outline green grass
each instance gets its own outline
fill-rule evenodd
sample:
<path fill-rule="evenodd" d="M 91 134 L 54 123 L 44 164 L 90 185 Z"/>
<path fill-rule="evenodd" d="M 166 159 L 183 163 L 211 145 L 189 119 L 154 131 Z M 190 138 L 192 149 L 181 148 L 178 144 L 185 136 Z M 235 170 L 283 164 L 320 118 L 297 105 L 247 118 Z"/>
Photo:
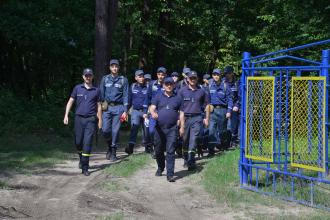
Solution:
<path fill-rule="evenodd" d="M 110 216 L 103 217 L 97 218 L 100 220 L 123 220 L 124 218 L 124 214 L 121 212 L 117 213 L 116 213 Z"/>
<path fill-rule="evenodd" d="M 26 173 L 31 172 L 34 168 L 41 167 L 50 167 L 54 165 L 72 157 L 74 150 L 73 144 L 72 137 L 68 136 L 65 137 L 54 134 L 55 133 L 50 134 L 45 132 L 46 133 L 32 134 L 20 134 L 1 136 L 0 139 L 0 169 L 3 171 L 13 171 Z"/>
<path fill-rule="evenodd" d="M 132 155 L 126 158 L 119 163 L 111 165 L 111 166 L 105 169 L 105 173 L 112 175 L 110 176 L 123 177 L 128 177 L 132 175 L 137 171 L 142 168 L 151 163 L 152 160 L 149 154 L 143 154 L 138 154 Z"/>
<path fill-rule="evenodd" d="M 246 190 L 240 188 L 238 170 L 239 150 L 226 152 L 212 159 L 206 164 L 201 174 L 201 180 L 204 187 L 220 204 L 223 204 L 231 210 L 243 211 L 248 216 L 253 216 L 253 219 L 263 219 L 266 217 L 270 219 L 298 219 L 298 217 L 289 213 L 275 214 L 277 213 L 258 213 L 258 209 L 254 209 L 255 206 L 259 208 L 263 206 L 269 208 L 276 207 L 281 210 L 286 210 L 289 203 L 280 199 L 264 195 L 260 193 L 253 192 Z M 305 219 L 329 219 L 330 216 L 329 212 L 317 209 L 313 209 L 303 206 L 299 207 L 308 210 L 304 214 Z M 284 193 L 286 189 L 278 188 L 278 191 L 283 190 Z M 321 195 L 320 199 L 325 199 Z M 330 201 L 330 197 L 326 198 Z"/>

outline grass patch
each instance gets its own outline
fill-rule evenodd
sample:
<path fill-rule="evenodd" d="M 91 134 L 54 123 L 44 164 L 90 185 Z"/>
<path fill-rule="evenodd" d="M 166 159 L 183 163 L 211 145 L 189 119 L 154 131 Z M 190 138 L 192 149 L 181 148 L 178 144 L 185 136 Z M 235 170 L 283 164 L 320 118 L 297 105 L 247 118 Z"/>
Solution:
<path fill-rule="evenodd" d="M 105 172 L 113 176 L 124 177 L 128 177 L 132 175 L 137 171 L 142 168 L 151 163 L 152 160 L 149 154 L 143 154 L 134 154 L 126 158 L 119 163 L 111 165 L 111 166 L 105 169 Z"/>
<path fill-rule="evenodd" d="M 0 189 L 4 189 L 9 187 L 8 186 L 7 183 L 6 183 L 2 181 L 0 181 Z"/>
<path fill-rule="evenodd" d="M 103 182 L 102 186 L 104 190 L 112 192 L 116 192 L 124 190 L 128 190 L 130 189 L 126 186 L 124 186 L 117 181 L 112 181 L 104 183 Z"/>
<path fill-rule="evenodd" d="M 103 217 L 97 218 L 100 220 L 123 220 L 124 218 L 124 214 L 121 212 L 117 213 L 116 213 L 110 216 Z"/>
<path fill-rule="evenodd" d="M 249 191 L 240 188 L 238 169 L 239 151 L 238 149 L 234 151 L 229 151 L 210 160 L 205 166 L 201 174 L 201 180 L 205 190 L 211 194 L 218 202 L 225 205 L 232 210 L 242 211 L 254 219 L 264 219 L 265 216 L 269 219 L 298 219 L 299 215 L 295 217 L 295 213 L 286 212 L 281 214 L 276 212 L 270 213 L 264 212 L 262 207 L 267 207 L 270 209 L 277 208 L 277 210 L 284 210 L 288 209 L 288 202 L 273 197 L 262 195 L 264 194 Z M 317 209 L 313 209 L 306 207 L 305 211 L 301 211 L 307 219 L 329 219 L 329 213 L 325 211 Z M 297 210 L 303 210 L 305 206 L 297 207 Z"/>
<path fill-rule="evenodd" d="M 27 134 L 7 136 L 0 136 L 0 169 L 3 171 L 13 171 L 25 173 L 30 172 L 32 168 L 43 167 L 50 167 L 56 164 L 61 162 L 66 159 L 72 158 L 74 150 L 72 141 L 72 137 L 65 137 L 54 134 L 44 133 L 38 134 Z"/>

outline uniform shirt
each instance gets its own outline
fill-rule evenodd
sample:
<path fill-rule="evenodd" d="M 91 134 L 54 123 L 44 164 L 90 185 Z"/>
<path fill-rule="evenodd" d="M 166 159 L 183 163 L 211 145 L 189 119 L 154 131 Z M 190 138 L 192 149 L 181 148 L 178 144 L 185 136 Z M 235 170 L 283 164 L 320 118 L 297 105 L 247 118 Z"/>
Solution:
<path fill-rule="evenodd" d="M 204 109 L 209 102 L 209 98 L 207 93 L 199 86 L 197 86 L 196 90 L 192 90 L 189 86 L 183 86 L 179 91 L 179 95 L 183 101 L 183 103 L 181 107 L 181 111 L 182 111 L 186 114 L 202 114 Z"/>
<path fill-rule="evenodd" d="M 173 93 L 172 96 L 168 97 L 163 91 L 162 93 L 158 93 L 152 100 L 152 105 L 155 105 L 158 113 L 158 117 L 157 121 L 160 126 L 172 127 L 172 126 L 176 125 L 177 121 L 179 118 L 179 112 L 182 101 L 180 97 L 177 94 Z"/>
<path fill-rule="evenodd" d="M 138 110 L 143 110 L 144 113 L 147 113 L 148 107 L 150 101 L 150 97 L 149 86 L 145 84 L 141 85 L 137 83 L 133 83 L 129 91 L 129 106 L 130 106 L 134 107 L 132 108 Z"/>
<path fill-rule="evenodd" d="M 102 101 L 112 102 L 120 104 L 121 102 L 124 106 L 124 111 L 127 111 L 128 101 L 128 94 L 129 90 L 128 81 L 124 76 L 118 76 L 114 77 L 110 74 L 106 75 L 102 79 L 100 84 L 101 96 Z"/>
<path fill-rule="evenodd" d="M 97 103 L 101 101 L 100 94 L 100 90 L 96 87 L 92 87 L 88 89 L 86 88 L 84 84 L 80 84 L 75 86 L 71 94 L 71 98 L 75 99 L 76 105 L 75 113 L 76 115 L 85 116 L 95 116 L 97 113 Z"/>
<path fill-rule="evenodd" d="M 162 92 L 164 91 L 163 87 L 164 86 L 157 81 L 159 80 L 154 80 L 152 81 L 151 81 L 150 85 L 150 89 L 151 97 L 154 98 L 157 94 Z"/>
<path fill-rule="evenodd" d="M 187 84 L 187 79 L 185 78 L 183 79 L 178 82 L 176 88 L 177 86 L 177 91 L 186 86 L 187 86 L 188 82 Z"/>
<path fill-rule="evenodd" d="M 226 77 L 225 80 L 225 81 L 230 89 L 232 94 L 233 103 L 233 107 L 236 107 L 240 108 L 241 95 L 240 94 L 240 84 L 239 80 L 237 80 L 233 79 L 232 82 L 229 82 Z"/>
<path fill-rule="evenodd" d="M 210 80 L 209 83 L 210 103 L 213 105 L 220 105 L 227 106 L 228 110 L 226 111 L 230 113 L 233 107 L 233 103 L 231 91 L 230 87 L 227 85 L 225 85 L 225 81 L 222 80 L 218 85 L 214 80 Z"/>

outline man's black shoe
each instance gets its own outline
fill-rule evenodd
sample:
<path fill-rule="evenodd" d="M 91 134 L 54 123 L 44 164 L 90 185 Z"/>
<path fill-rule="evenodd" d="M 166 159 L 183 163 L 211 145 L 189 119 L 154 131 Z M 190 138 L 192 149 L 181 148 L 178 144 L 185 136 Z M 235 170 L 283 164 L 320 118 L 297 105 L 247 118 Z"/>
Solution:
<path fill-rule="evenodd" d="M 163 171 L 159 169 L 158 168 L 155 174 L 155 176 L 162 176 L 162 173 Z"/>
<path fill-rule="evenodd" d="M 110 160 L 111 156 L 111 151 L 109 149 L 106 154 L 106 159 L 109 160 Z"/>
<path fill-rule="evenodd" d="M 110 158 L 110 161 L 113 162 L 117 161 L 118 159 L 115 154 L 112 154 Z"/>
<path fill-rule="evenodd" d="M 197 165 L 191 165 L 189 166 L 188 167 L 188 171 L 195 171 L 197 167 L 195 166 Z"/>
<path fill-rule="evenodd" d="M 187 162 L 187 160 L 184 160 L 184 162 L 183 167 L 186 168 L 188 167 Z"/>
<path fill-rule="evenodd" d="M 128 147 L 126 147 L 125 150 L 125 152 L 129 155 L 133 154 L 133 150 Z"/>
<path fill-rule="evenodd" d="M 167 176 L 167 181 L 170 182 L 175 182 L 175 178 L 172 176 Z"/>
<path fill-rule="evenodd" d="M 90 172 L 87 170 L 83 170 L 82 172 L 84 176 L 90 176 Z"/>

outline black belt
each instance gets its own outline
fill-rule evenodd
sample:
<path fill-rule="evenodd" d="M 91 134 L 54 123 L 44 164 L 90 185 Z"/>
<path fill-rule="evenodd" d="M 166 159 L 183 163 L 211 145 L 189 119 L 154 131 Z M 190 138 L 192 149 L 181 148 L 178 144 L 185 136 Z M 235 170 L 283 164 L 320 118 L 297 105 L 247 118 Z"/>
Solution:
<path fill-rule="evenodd" d="M 110 106 L 114 106 L 123 105 L 123 103 L 119 102 L 108 102 L 109 107 Z"/>
<path fill-rule="evenodd" d="M 132 109 L 138 111 L 143 112 L 144 109 L 136 109 L 134 108 Z"/>
<path fill-rule="evenodd" d="M 184 114 L 184 116 L 189 118 L 198 116 L 202 116 L 201 115 L 200 113 L 195 113 L 197 114 Z"/>
<path fill-rule="evenodd" d="M 87 118 L 96 117 L 96 115 L 75 115 L 83 118 Z"/>
<path fill-rule="evenodd" d="M 216 108 L 220 109 L 223 108 L 227 108 L 229 106 L 225 105 L 213 105 L 215 109 Z"/>

